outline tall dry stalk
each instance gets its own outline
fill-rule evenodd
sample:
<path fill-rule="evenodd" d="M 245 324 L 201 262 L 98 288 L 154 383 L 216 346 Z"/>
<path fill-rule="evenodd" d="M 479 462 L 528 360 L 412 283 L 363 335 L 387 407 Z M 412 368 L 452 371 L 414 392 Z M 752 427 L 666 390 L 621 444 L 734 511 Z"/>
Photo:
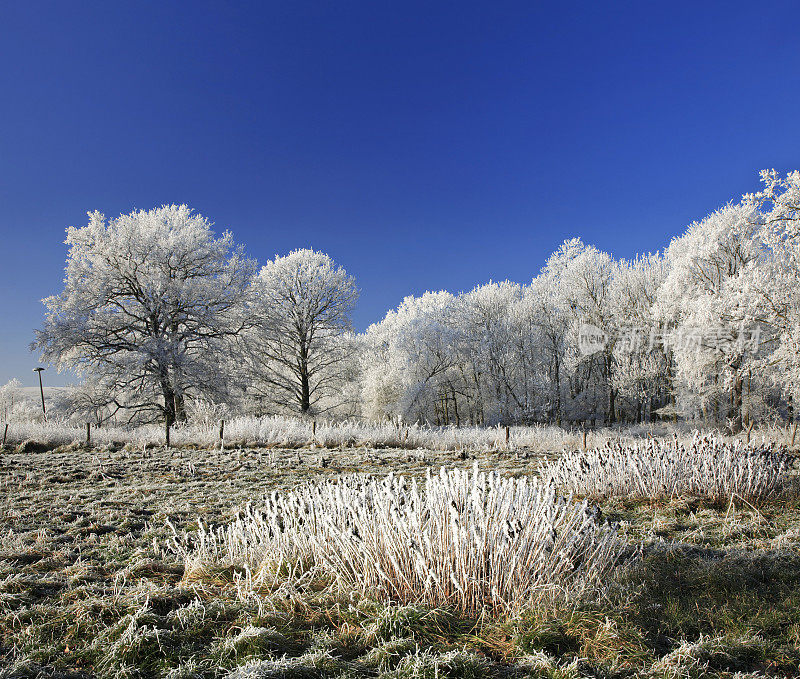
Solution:
<path fill-rule="evenodd" d="M 609 442 L 602 447 L 586 451 L 565 452 L 558 460 L 545 464 L 541 469 L 541 478 L 568 493 L 596 497 L 634 497 L 660 499 L 686 495 L 721 500 L 730 498 L 735 495 L 748 500 L 757 500 L 782 494 L 790 485 L 791 458 L 772 444 L 749 445 L 737 440 L 729 441 L 710 435 L 702 436 L 698 434 L 688 441 L 673 439 L 653 439 L 635 442 Z"/>
<path fill-rule="evenodd" d="M 181 542 L 189 571 L 212 563 L 247 566 L 253 588 L 275 579 L 276 573 L 301 578 L 313 572 L 328 575 L 340 589 L 407 603 L 417 602 L 432 606 L 451 606 L 472 615 L 487 609 L 509 614 L 531 604 L 553 598 L 571 598 L 598 584 L 620 557 L 622 547 L 613 528 L 587 502 L 575 503 L 558 495 L 554 487 L 530 478 L 503 478 L 499 474 L 479 472 L 477 466 L 472 472 L 444 469 L 427 477 L 424 486 L 391 474 L 384 479 L 350 477 L 334 482 L 311 485 L 287 494 L 273 494 L 263 508 L 246 508 L 231 525 L 215 529 L 201 526 L 190 548 Z"/>

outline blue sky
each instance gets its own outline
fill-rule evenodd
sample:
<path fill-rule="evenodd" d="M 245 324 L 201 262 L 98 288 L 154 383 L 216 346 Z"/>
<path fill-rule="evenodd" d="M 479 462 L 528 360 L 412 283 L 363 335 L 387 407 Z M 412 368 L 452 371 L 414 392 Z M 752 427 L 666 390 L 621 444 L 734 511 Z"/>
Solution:
<path fill-rule="evenodd" d="M 431 289 L 465 290 L 490 279 L 530 280 L 562 240 L 575 235 L 620 257 L 661 249 L 690 222 L 757 185 L 757 169 L 800 167 L 800 44 L 798 3 L 692 3 L 370 2 L 6 3 L 0 14 L 0 193 L 0 384 L 14 376 L 33 386 L 35 358 L 26 348 L 44 313 L 40 298 L 60 291 L 65 257 L 64 228 L 86 224 L 85 211 L 99 209 L 109 216 L 168 203 L 187 203 L 236 237 L 260 262 L 300 246 L 324 250 L 356 277 L 362 292 L 354 323 L 361 330 L 408 295 Z M 47 372 L 50 385 L 70 381 Z"/>

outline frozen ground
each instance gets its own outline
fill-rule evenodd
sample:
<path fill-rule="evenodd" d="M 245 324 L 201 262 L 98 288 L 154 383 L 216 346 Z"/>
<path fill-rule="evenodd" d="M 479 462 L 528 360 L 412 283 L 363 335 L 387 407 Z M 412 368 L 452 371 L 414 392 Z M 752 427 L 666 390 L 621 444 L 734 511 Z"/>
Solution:
<path fill-rule="evenodd" d="M 713 503 L 689 499 L 652 502 L 610 499 L 601 506 L 607 519 L 620 522 L 621 533 L 642 556 L 637 565 L 620 571 L 601 599 L 535 611 L 515 620 L 468 619 L 442 609 L 390 606 L 366 598 L 342 599 L 321 586 L 317 593 L 279 590 L 257 594 L 239 589 L 240 574 L 228 567 L 185 576 L 182 562 L 167 549 L 172 533 L 232 520 L 237 509 L 269 492 L 309 480 L 356 472 L 421 474 L 442 464 L 471 467 L 475 461 L 464 453 L 355 448 L 346 449 L 142 450 L 66 448 L 21 454 L 5 450 L 0 458 L 0 670 L 1 677 L 281 677 L 370 676 L 374 677 L 521 676 L 561 677 L 604 676 L 701 677 L 800 676 L 800 507 L 796 501 Z M 543 456 L 524 451 L 477 454 L 478 467 L 513 474 L 533 473 Z"/>

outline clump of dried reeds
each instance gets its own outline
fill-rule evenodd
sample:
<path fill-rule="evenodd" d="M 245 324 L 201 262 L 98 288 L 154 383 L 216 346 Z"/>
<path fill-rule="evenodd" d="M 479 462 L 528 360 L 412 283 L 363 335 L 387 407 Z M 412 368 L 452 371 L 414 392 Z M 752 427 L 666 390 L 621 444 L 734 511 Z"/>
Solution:
<path fill-rule="evenodd" d="M 426 478 L 425 485 L 391 474 L 384 479 L 352 477 L 308 486 L 286 494 L 273 494 L 262 508 L 247 507 L 232 524 L 214 530 L 201 525 L 191 542 L 175 540 L 187 560 L 187 574 L 215 565 L 237 565 L 247 570 L 249 587 L 258 587 L 282 577 L 299 582 L 313 574 L 325 574 L 340 589 L 402 602 L 418 602 L 432 607 L 449 606 L 473 615 L 488 609 L 508 614 L 533 603 L 576 596 L 597 585 L 619 559 L 622 549 L 614 530 L 588 502 L 575 503 L 559 495 L 554 488 L 533 478 L 505 478 L 496 473 L 479 472 L 477 466 L 472 472 L 444 469 Z"/>
<path fill-rule="evenodd" d="M 746 444 L 740 441 L 728 441 L 712 435 L 696 435 L 688 441 L 681 441 L 677 437 L 633 442 L 608 442 L 602 447 L 585 451 L 567 451 L 558 459 L 543 466 L 540 474 L 546 482 L 554 484 L 563 491 L 585 496 L 666 499 L 679 496 L 692 496 L 721 500 L 737 497 L 751 501 L 780 495 L 790 487 L 791 458 L 773 444 Z"/>

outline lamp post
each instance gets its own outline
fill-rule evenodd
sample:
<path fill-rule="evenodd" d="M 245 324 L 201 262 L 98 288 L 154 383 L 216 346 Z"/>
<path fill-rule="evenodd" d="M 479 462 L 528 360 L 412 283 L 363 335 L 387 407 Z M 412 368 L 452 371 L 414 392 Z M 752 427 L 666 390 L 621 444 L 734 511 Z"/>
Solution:
<path fill-rule="evenodd" d="M 45 422 L 47 422 L 47 419 L 45 403 L 42 380 L 42 372 L 46 369 L 41 367 L 33 368 L 33 371 L 38 373 L 40 389 L 42 408 Z"/>

